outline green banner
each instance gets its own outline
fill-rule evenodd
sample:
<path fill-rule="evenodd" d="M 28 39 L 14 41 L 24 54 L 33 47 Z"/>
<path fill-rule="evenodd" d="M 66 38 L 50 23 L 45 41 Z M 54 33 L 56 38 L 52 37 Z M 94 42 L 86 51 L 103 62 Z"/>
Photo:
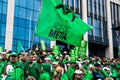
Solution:
<path fill-rule="evenodd" d="M 45 51 L 46 49 L 45 42 L 42 40 L 40 41 L 42 50 Z"/>
<path fill-rule="evenodd" d="M 52 50 L 55 56 L 59 56 L 61 54 L 59 48 L 59 46 L 53 46 Z"/>
<path fill-rule="evenodd" d="M 72 49 L 70 51 L 70 62 L 76 62 L 76 58 L 75 51 L 76 50 Z"/>
<path fill-rule="evenodd" d="M 78 55 L 79 56 L 77 57 L 86 58 L 86 53 L 88 42 L 89 41 L 82 40 L 80 44 Z"/>
<path fill-rule="evenodd" d="M 78 55 L 79 50 L 78 52 L 79 49 L 78 46 L 75 46 L 74 51 L 75 56 L 77 57 Z"/>
<path fill-rule="evenodd" d="M 35 35 L 44 38 L 51 40 L 59 40 L 59 41 L 67 43 L 73 45 L 78 45 L 78 44 L 80 41 L 82 37 L 85 33 L 87 31 L 91 29 L 92 29 L 92 27 L 88 25 L 80 19 L 79 18 L 75 13 L 66 6 L 59 1 L 61 0 L 41 0 L 43 1 L 42 3 L 42 7 L 40 12 L 41 12 L 39 17 L 38 19 Z"/>

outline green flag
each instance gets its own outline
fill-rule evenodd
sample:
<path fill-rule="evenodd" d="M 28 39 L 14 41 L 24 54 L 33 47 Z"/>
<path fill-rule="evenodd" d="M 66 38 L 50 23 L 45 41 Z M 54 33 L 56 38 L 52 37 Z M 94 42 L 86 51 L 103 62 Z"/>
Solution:
<path fill-rule="evenodd" d="M 21 53 L 23 50 L 22 43 L 21 45 L 20 41 L 18 41 L 17 48 L 17 53 Z"/>
<path fill-rule="evenodd" d="M 92 29 L 92 27 L 88 25 L 80 19 L 79 18 L 79 17 L 75 15 L 75 13 L 63 4 L 58 0 L 42 0 L 43 2 L 42 1 L 42 6 L 39 18 L 38 19 L 35 35 L 44 38 L 51 40 L 57 40 L 73 45 L 78 45 L 78 44 L 82 37 L 85 33 L 87 31 L 90 29 Z"/>

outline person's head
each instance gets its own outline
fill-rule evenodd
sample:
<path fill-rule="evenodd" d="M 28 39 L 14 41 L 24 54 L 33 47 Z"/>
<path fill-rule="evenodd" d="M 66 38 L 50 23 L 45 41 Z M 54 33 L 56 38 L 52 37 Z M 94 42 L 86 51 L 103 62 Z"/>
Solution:
<path fill-rule="evenodd" d="M 108 73 L 106 74 L 110 74 L 110 68 L 106 67 L 104 67 L 103 70 L 104 70 Z"/>
<path fill-rule="evenodd" d="M 115 80 L 112 78 L 105 78 L 105 80 Z"/>
<path fill-rule="evenodd" d="M 59 65 L 56 69 L 55 73 L 53 74 L 55 75 L 60 74 L 58 75 L 63 75 L 64 71 L 62 67 L 60 66 Z"/>
<path fill-rule="evenodd" d="M 28 76 L 26 80 L 37 80 L 32 76 Z"/>
<path fill-rule="evenodd" d="M 80 70 L 75 70 L 74 74 L 75 76 L 73 77 L 77 80 L 82 80 L 83 74 L 84 73 Z"/>
<path fill-rule="evenodd" d="M 2 60 L 6 60 L 7 59 L 6 52 L 1 52 Z"/>
<path fill-rule="evenodd" d="M 59 57 L 59 61 L 62 61 L 63 60 L 63 56 L 61 54 Z"/>
<path fill-rule="evenodd" d="M 14 69 L 12 65 L 8 64 L 7 64 L 4 69 L 4 74 L 7 75 L 11 75 L 14 71 Z"/>
<path fill-rule="evenodd" d="M 51 59 L 48 57 L 47 56 L 44 60 L 45 63 L 51 63 Z"/>
<path fill-rule="evenodd" d="M 96 62 L 94 66 L 96 70 L 101 70 L 101 65 L 97 63 Z"/>
<path fill-rule="evenodd" d="M 30 62 L 33 62 L 34 60 L 34 55 L 30 54 L 32 55 L 29 55 Z"/>
<path fill-rule="evenodd" d="M 59 75 L 54 75 L 52 79 L 53 80 L 60 80 L 60 79 Z"/>
<path fill-rule="evenodd" d="M 12 52 L 9 57 L 10 61 L 10 62 L 14 63 L 17 62 L 18 58 L 18 56 L 16 52 Z"/>
<path fill-rule="evenodd" d="M 76 64 L 76 62 L 70 62 L 70 65 L 75 68 Z"/>
<path fill-rule="evenodd" d="M 58 66 L 58 62 L 52 62 L 52 68 L 56 69 Z"/>

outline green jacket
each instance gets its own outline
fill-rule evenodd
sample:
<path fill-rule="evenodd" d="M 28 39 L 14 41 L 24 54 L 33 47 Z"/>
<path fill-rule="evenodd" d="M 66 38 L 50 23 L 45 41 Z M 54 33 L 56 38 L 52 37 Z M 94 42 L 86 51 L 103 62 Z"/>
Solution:
<path fill-rule="evenodd" d="M 71 66 L 70 66 L 66 73 L 67 77 L 68 75 L 69 80 L 73 80 L 75 68 Z"/>
<path fill-rule="evenodd" d="M 14 72 L 10 75 L 16 80 L 24 80 L 24 72 L 21 67 L 17 62 L 15 63 L 8 62 L 7 64 L 9 64 L 13 66 L 14 70 Z"/>
<path fill-rule="evenodd" d="M 2 75 L 4 71 L 3 72 L 6 62 L 7 64 L 7 60 L 5 61 L 0 62 L 0 75 Z"/>
<path fill-rule="evenodd" d="M 38 65 L 35 61 L 35 64 L 34 62 L 32 66 L 29 65 L 29 62 L 25 64 L 25 70 L 27 74 L 25 74 L 25 78 L 29 77 L 27 76 L 31 76 L 35 77 L 36 80 L 38 80 L 39 76 L 39 72 Z"/>
<path fill-rule="evenodd" d="M 48 72 L 44 71 L 43 72 L 40 76 L 39 80 L 51 80 L 51 78 Z"/>
<path fill-rule="evenodd" d="M 60 78 L 60 80 L 69 80 L 69 79 L 66 73 L 64 73 Z"/>
<path fill-rule="evenodd" d="M 83 78 L 81 79 L 84 80 L 92 80 L 93 78 L 92 72 L 91 74 L 88 70 L 85 70 L 85 73 Z"/>

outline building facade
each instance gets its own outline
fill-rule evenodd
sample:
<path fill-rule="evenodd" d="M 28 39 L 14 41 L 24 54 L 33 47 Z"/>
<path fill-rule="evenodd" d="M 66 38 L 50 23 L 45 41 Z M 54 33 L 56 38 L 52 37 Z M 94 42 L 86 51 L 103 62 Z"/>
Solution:
<path fill-rule="evenodd" d="M 118 48 L 118 37 L 119 33 L 111 29 L 118 26 L 120 26 L 120 1 L 118 0 L 60 0 L 65 4 L 71 9 L 85 22 L 93 26 L 93 30 L 88 31 L 84 36 L 83 40 L 88 40 L 89 44 L 88 45 L 88 49 L 87 54 L 90 56 L 96 55 L 97 56 L 113 58 L 113 57 L 117 58 Z M 62 48 L 60 49 L 71 48 L 71 46 L 67 44 L 57 41 L 51 41 L 40 38 L 34 35 L 35 28 L 40 10 L 41 2 L 41 0 L 0 0 L 0 26 L 1 24 L 0 33 L 0 47 L 1 45 L 4 49 L 11 50 L 15 51 L 17 46 L 17 42 L 19 41 L 22 43 L 23 47 L 25 50 L 31 47 L 32 44 L 37 44 L 41 41 L 39 40 L 45 40 L 45 42 L 47 46 L 58 45 Z"/>

